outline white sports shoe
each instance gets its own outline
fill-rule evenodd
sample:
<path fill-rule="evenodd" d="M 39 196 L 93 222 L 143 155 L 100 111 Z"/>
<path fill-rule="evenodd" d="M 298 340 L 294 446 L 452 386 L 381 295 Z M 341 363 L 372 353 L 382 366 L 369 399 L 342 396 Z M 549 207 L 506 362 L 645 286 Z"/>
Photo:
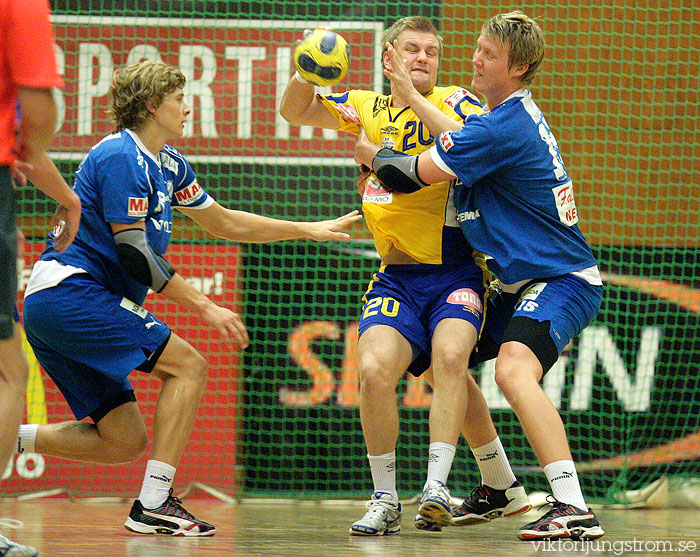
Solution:
<path fill-rule="evenodd" d="M 449 491 L 443 482 L 436 480 L 431 480 L 426 486 L 422 496 L 418 514 L 422 521 L 419 521 L 417 516 L 415 522 L 416 528 L 437 531 L 436 526 L 444 527 L 452 524 L 452 517 L 450 501 L 451 499 Z M 432 525 L 430 528 L 420 527 L 424 523 Z"/>
<path fill-rule="evenodd" d="M 368 510 L 363 517 L 352 525 L 349 531 L 350 535 L 367 536 L 374 536 L 399 534 L 401 529 L 400 524 L 402 508 L 401 503 L 394 501 L 389 493 L 383 492 L 375 492 L 366 504 Z"/>
<path fill-rule="evenodd" d="M 12 541 L 0 534 L 0 556 L 5 557 L 37 557 L 39 554 L 38 550 L 34 547 L 22 545 Z"/>

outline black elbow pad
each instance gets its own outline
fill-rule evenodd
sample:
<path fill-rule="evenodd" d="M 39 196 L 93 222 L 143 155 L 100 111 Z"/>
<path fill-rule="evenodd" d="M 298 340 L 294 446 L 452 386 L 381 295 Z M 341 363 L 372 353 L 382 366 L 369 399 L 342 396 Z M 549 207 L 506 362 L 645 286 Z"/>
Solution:
<path fill-rule="evenodd" d="M 418 155 L 407 155 L 399 151 L 387 148 L 383 148 L 378 151 L 373 160 L 372 166 L 374 172 L 381 182 L 388 188 L 395 191 L 405 193 L 413 193 L 428 185 L 421 180 L 417 173 L 417 167 Z"/>
<path fill-rule="evenodd" d="M 153 250 L 147 240 L 145 230 L 133 228 L 120 231 L 114 235 L 116 246 L 117 255 L 120 263 L 126 272 L 137 281 L 158 293 L 163 290 L 175 273 L 173 267 L 160 255 Z"/>

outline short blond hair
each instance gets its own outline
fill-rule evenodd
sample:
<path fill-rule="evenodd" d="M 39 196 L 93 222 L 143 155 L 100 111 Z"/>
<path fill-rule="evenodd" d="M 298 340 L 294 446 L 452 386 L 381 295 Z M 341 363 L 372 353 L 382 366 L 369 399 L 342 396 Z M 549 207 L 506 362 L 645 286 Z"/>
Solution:
<path fill-rule="evenodd" d="M 443 45 L 443 40 L 437 29 L 429 19 L 421 16 L 411 16 L 399 19 L 390 27 L 383 32 L 382 37 L 382 42 L 383 52 L 386 51 L 386 43 L 392 44 L 403 31 L 407 30 L 431 33 L 436 37 L 439 47 L 439 56 L 442 57 Z"/>
<path fill-rule="evenodd" d="M 145 122 L 149 115 L 149 106 L 157 108 L 166 96 L 178 88 L 184 87 L 186 79 L 179 69 L 159 61 L 147 60 L 127 66 L 115 71 L 111 86 L 111 98 L 109 110 L 110 117 L 115 131 L 126 129 L 137 129 Z"/>
<path fill-rule="evenodd" d="M 519 78 L 523 85 L 529 85 L 533 80 L 535 75 L 539 69 L 544 58 L 544 38 L 542 30 L 534 20 L 520 11 L 513 11 L 495 16 L 486 22 L 481 29 L 481 33 L 485 36 L 498 39 L 502 44 L 509 46 L 508 68 L 523 65 L 528 65 L 528 70 Z"/>

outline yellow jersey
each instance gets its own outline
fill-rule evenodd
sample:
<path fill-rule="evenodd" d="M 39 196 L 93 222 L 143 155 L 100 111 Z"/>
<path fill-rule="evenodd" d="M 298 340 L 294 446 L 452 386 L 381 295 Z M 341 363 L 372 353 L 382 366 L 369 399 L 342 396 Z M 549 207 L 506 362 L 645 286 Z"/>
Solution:
<path fill-rule="evenodd" d="M 394 247 L 422 264 L 438 264 L 461 263 L 472 256 L 472 250 L 458 225 L 452 199 L 452 183 L 448 181 L 435 184 L 409 195 L 386 190 L 373 173 L 367 181 L 363 197 L 363 213 L 378 253 L 383 257 Z M 341 94 L 319 95 L 319 99 L 338 120 L 339 130 L 355 134 L 364 129 L 370 141 L 378 145 L 398 150 L 410 155 L 420 154 L 433 145 L 435 139 L 410 107 L 397 108 L 391 106 L 391 97 L 370 91 L 352 90 Z M 476 97 L 460 86 L 436 87 L 425 98 L 456 121 L 463 121 L 469 114 L 482 112 L 481 105 Z"/>

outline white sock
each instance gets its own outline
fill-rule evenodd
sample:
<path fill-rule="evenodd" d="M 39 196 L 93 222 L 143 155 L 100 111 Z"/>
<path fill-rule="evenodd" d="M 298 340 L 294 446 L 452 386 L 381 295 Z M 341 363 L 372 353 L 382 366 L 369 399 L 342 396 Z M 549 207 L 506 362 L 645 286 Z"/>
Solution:
<path fill-rule="evenodd" d="M 145 509 L 155 509 L 160 506 L 167 500 L 172 486 L 176 468 L 166 463 L 154 460 L 149 460 L 146 467 L 143 484 L 138 498 Z"/>
<path fill-rule="evenodd" d="M 396 485 L 396 462 L 395 451 L 376 456 L 367 455 L 369 462 L 374 485 L 375 492 L 380 492 L 389 493 L 394 501 L 398 501 L 398 495 Z"/>
<path fill-rule="evenodd" d="M 21 424 L 19 427 L 17 443 L 17 453 L 35 453 L 35 442 L 38 428 L 38 424 Z"/>
<path fill-rule="evenodd" d="M 498 436 L 492 441 L 479 447 L 471 449 L 480 470 L 482 483 L 492 488 L 499 490 L 504 490 L 510 487 L 516 480 L 511 468 L 510 464 L 499 437 Z"/>
<path fill-rule="evenodd" d="M 437 480 L 446 485 L 456 451 L 456 447 L 447 443 L 437 442 L 432 442 L 429 446 L 429 452 L 427 478 L 424 490 L 430 481 Z"/>
<path fill-rule="evenodd" d="M 587 512 L 588 509 L 583 496 L 574 463 L 570 460 L 563 460 L 548 464 L 543 469 L 552 490 L 552 494 L 558 501 L 572 505 Z"/>

